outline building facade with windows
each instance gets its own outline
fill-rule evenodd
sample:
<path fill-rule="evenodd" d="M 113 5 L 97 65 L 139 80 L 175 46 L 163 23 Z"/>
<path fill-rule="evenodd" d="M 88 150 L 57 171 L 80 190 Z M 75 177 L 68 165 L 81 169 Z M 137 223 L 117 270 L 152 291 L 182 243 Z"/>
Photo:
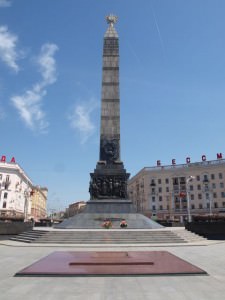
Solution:
<path fill-rule="evenodd" d="M 140 212 L 151 217 L 153 216 L 159 219 L 169 219 L 182 221 L 187 220 L 188 216 L 208 214 L 225 214 L 225 159 L 217 159 L 217 160 L 166 166 L 145 167 L 128 181 L 128 195 L 135 205 L 138 212 Z"/>
<path fill-rule="evenodd" d="M 70 204 L 67 211 L 68 213 L 68 217 L 71 217 L 81 212 L 86 206 L 86 202 L 84 201 L 80 201 L 78 202 L 77 202 Z"/>
<path fill-rule="evenodd" d="M 47 200 L 48 190 L 46 187 L 34 186 L 33 186 L 31 194 L 31 217 L 35 222 L 41 221 L 39 220 L 47 217 Z"/>
<path fill-rule="evenodd" d="M 33 185 L 31 179 L 26 175 L 24 171 L 17 163 L 13 162 L 8 163 L 3 158 L 0 162 L 0 218 L 21 218 L 28 219 L 31 213 L 31 196 L 30 196 L 32 189 Z"/>

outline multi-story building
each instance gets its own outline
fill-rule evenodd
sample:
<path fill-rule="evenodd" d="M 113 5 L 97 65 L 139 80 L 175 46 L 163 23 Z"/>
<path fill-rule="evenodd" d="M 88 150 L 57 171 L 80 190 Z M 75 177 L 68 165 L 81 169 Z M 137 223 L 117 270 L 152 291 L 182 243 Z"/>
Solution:
<path fill-rule="evenodd" d="M 33 185 L 31 179 L 27 176 L 22 168 L 16 163 L 14 158 L 11 159 L 11 162 L 6 162 L 6 157 L 2 156 L 0 160 L 0 218 L 7 218 L 7 217 L 28 219 L 31 213 L 31 199 L 30 195 L 32 190 Z"/>
<path fill-rule="evenodd" d="M 68 217 L 71 217 L 77 214 L 78 213 L 79 213 L 85 208 L 86 204 L 86 202 L 84 201 L 78 201 L 80 202 L 76 202 L 69 205 L 68 212 Z"/>
<path fill-rule="evenodd" d="M 47 217 L 47 198 L 48 190 L 46 187 L 34 186 L 33 186 L 31 194 L 31 200 L 32 204 L 31 209 L 31 217 L 35 222 L 41 221 L 39 220 Z"/>
<path fill-rule="evenodd" d="M 194 163 L 189 163 L 189 160 L 184 164 L 164 166 L 159 165 L 155 167 L 145 167 L 129 180 L 128 185 L 128 195 L 135 205 L 138 212 L 141 212 L 149 216 L 153 216 L 159 219 L 176 219 L 181 221 L 186 220 L 194 215 L 205 214 L 225 214 L 225 159 L 220 158 L 212 161 L 205 161 Z"/>

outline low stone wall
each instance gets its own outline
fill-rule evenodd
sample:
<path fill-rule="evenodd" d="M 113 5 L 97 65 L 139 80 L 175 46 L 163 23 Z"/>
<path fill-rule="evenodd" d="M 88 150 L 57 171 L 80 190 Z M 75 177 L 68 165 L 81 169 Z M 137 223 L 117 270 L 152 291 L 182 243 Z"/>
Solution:
<path fill-rule="evenodd" d="M 30 222 L 8 222 L 10 223 L 5 222 L 1 222 L 0 225 L 0 235 L 13 235 L 21 233 L 25 231 L 27 231 L 32 230 L 33 226 L 34 225 Z"/>
<path fill-rule="evenodd" d="M 168 227 L 184 227 L 184 224 L 179 222 L 170 221 L 164 220 L 156 220 L 156 222 L 163 226 Z"/>
<path fill-rule="evenodd" d="M 225 240 L 225 222 L 215 222 L 211 221 L 209 222 L 205 221 L 207 222 L 191 222 L 186 224 L 185 227 L 188 230 L 195 233 L 203 236 L 209 239 L 221 239 Z"/>

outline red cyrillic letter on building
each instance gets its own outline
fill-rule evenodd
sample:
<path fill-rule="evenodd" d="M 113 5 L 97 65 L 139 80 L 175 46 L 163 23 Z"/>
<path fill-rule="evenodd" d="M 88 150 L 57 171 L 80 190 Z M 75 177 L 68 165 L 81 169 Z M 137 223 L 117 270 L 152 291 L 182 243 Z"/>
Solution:
<path fill-rule="evenodd" d="M 222 159 L 222 153 L 217 153 L 217 159 Z"/>
<path fill-rule="evenodd" d="M 188 165 L 191 161 L 190 157 L 187 157 L 186 160 L 186 162 Z"/>
<path fill-rule="evenodd" d="M 6 156 L 2 156 L 1 158 L 1 162 L 6 162 Z"/>
<path fill-rule="evenodd" d="M 13 156 L 10 162 L 12 163 L 15 163 L 16 162 L 14 157 Z"/>

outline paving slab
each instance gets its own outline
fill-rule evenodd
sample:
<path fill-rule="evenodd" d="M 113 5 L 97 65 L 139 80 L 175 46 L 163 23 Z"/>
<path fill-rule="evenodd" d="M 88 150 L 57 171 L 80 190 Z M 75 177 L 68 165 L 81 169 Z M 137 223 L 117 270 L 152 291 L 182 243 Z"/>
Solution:
<path fill-rule="evenodd" d="M 206 271 L 208 276 L 180 276 L 174 277 L 166 276 L 156 277 L 130 276 L 118 277 L 116 276 L 104 277 L 48 278 L 32 278 L 14 277 L 15 273 L 38 260 L 55 251 L 72 251 L 87 251 L 87 247 L 61 247 L 60 245 L 43 247 L 40 245 L 37 247 L 12 245 L 6 245 L 0 244 L 0 251 L 1 255 L 0 266 L 0 290 L 1 300 L 23 299 L 41 300 L 45 299 L 49 300 L 70 299 L 81 300 L 92 299 L 101 300 L 136 300 L 151 299 L 191 300 L 195 299 L 202 300 L 224 300 L 225 290 L 225 242 L 214 242 L 214 243 L 203 246 L 183 246 L 145 247 L 136 246 L 124 247 L 101 247 L 97 246 L 88 248 L 88 250 L 95 251 L 103 250 L 106 251 L 120 251 L 118 250 L 141 251 L 166 250 L 191 263 Z"/>

